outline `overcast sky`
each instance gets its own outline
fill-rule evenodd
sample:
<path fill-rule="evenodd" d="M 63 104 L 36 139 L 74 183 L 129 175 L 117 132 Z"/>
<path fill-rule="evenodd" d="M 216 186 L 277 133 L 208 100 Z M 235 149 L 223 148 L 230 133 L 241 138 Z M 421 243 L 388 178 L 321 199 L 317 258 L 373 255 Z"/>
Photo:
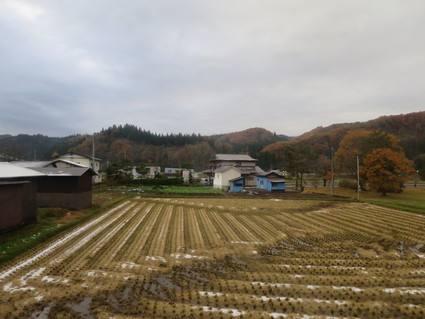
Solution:
<path fill-rule="evenodd" d="M 0 134 L 38 133 L 53 136 L 97 132 L 114 124 L 133 124 L 156 133 L 198 133 L 206 135 L 238 131 L 253 127 L 261 127 L 280 134 L 297 136 L 316 127 L 345 122 L 365 121 L 384 115 L 392 115 L 425 110 L 425 1 L 413 0 L 207 0 L 62 0 L 0 0 Z"/>

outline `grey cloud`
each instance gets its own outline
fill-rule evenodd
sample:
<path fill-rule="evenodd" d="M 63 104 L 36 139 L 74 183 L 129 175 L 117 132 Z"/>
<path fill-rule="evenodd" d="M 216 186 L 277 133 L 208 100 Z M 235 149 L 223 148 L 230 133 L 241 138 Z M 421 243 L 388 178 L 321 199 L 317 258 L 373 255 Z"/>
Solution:
<path fill-rule="evenodd" d="M 371 1 L 327 0 L 314 2 L 305 0 L 183 1 L 86 1 L 20 0 L 16 2 L 27 6 L 24 11 L 10 5 L 11 0 L 6 0 L 6 10 L 0 16 L 0 31 L 5 35 L 0 40 L 0 111 L 5 115 L 0 118 L 1 133 L 19 133 L 23 132 L 67 134 L 97 131 L 109 125 L 131 123 L 156 132 L 174 132 L 210 134 L 260 127 L 288 135 L 297 135 L 320 125 L 371 119 L 378 116 L 423 110 L 424 91 L 421 86 L 425 64 L 425 38 L 420 35 L 425 28 L 425 4 L 417 1 Z M 26 118 L 30 113 L 23 112 L 19 120 L 18 110 L 33 107 L 32 122 Z M 38 121 L 55 122 L 56 126 L 37 125 Z"/>

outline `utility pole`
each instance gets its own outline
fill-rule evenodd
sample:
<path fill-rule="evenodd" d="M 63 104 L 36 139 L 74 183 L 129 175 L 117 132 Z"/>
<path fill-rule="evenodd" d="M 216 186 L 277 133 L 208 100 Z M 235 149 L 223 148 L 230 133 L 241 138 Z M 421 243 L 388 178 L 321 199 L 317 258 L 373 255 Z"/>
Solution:
<path fill-rule="evenodd" d="M 334 196 L 334 157 L 333 159 L 334 155 L 334 151 L 332 146 L 331 151 L 331 195 Z"/>
<path fill-rule="evenodd" d="M 360 199 L 360 187 L 359 170 L 359 156 L 356 156 L 357 168 L 357 201 L 361 200 Z"/>
<path fill-rule="evenodd" d="M 96 171 L 95 168 L 95 136 L 94 138 L 95 134 L 96 133 L 93 133 L 92 148 L 92 168 L 95 172 Z"/>

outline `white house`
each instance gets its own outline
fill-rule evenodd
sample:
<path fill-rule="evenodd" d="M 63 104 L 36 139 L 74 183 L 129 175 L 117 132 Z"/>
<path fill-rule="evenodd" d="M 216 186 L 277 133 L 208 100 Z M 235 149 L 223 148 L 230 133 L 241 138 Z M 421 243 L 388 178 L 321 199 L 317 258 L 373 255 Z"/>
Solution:
<path fill-rule="evenodd" d="M 133 178 L 135 179 L 146 178 L 154 178 L 156 174 L 161 172 L 161 167 L 159 166 L 145 166 L 146 174 L 142 175 L 137 172 L 136 166 L 133 166 L 131 173 Z"/>
<path fill-rule="evenodd" d="M 149 178 L 154 178 L 156 174 L 162 173 L 161 172 L 161 167 L 159 166 L 145 166 L 146 172 L 147 170 L 146 177 Z"/>
<path fill-rule="evenodd" d="M 225 190 L 229 190 L 231 180 L 239 177 L 243 177 L 243 187 L 255 187 L 257 179 L 256 175 L 265 171 L 256 165 L 257 160 L 245 154 L 216 154 L 215 159 L 211 160 L 215 169 L 214 172 L 214 176 L 213 187 Z"/>
<path fill-rule="evenodd" d="M 242 171 L 236 167 L 232 166 L 221 166 L 214 171 L 214 174 L 213 187 L 216 188 L 226 191 L 230 189 L 230 180 L 237 178 L 242 176 Z"/>
<path fill-rule="evenodd" d="M 255 167 L 256 165 L 257 160 L 252 158 L 248 155 L 242 154 L 216 154 L 214 159 L 211 160 L 215 169 L 216 168 L 223 166 L 248 167 Z"/>
<path fill-rule="evenodd" d="M 54 160 L 61 160 L 70 162 L 82 165 L 82 166 L 92 168 L 93 170 L 97 175 L 93 176 L 93 181 L 94 183 L 98 183 L 102 182 L 102 175 L 98 172 L 100 172 L 101 164 L 101 159 L 87 156 L 71 152 L 69 152 L 64 154 L 56 156 Z"/>

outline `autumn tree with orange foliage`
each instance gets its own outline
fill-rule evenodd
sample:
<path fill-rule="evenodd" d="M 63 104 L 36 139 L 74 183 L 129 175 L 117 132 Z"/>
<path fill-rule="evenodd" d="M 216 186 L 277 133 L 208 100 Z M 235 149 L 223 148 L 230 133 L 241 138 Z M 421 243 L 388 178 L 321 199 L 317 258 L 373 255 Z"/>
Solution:
<path fill-rule="evenodd" d="M 335 154 L 335 161 L 337 170 L 340 172 L 350 173 L 354 175 L 356 174 L 356 157 L 359 156 L 361 165 L 364 158 L 375 149 L 384 148 L 390 149 L 394 151 L 403 151 L 399 145 L 399 139 L 393 135 L 379 131 L 354 130 L 348 132 L 342 140 L 336 153 Z"/>
<path fill-rule="evenodd" d="M 399 151 L 395 151 L 387 148 L 380 148 L 374 150 L 365 157 L 363 161 L 363 164 L 360 168 L 360 173 L 365 182 L 369 185 L 370 189 L 376 191 L 381 195 L 385 196 L 387 192 L 400 192 L 404 183 L 406 182 L 410 174 L 414 173 L 413 162 L 406 158 L 403 152 Z"/>

